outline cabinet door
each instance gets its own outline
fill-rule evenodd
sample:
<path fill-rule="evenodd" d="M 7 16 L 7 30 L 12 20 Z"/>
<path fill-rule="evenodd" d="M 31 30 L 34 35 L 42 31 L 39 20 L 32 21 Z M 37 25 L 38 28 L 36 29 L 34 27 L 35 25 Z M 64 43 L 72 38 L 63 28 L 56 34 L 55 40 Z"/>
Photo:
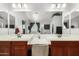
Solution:
<path fill-rule="evenodd" d="M 79 56 L 79 47 L 70 47 L 70 51 L 69 49 L 70 53 L 67 54 L 70 56 Z"/>
<path fill-rule="evenodd" d="M 52 41 L 51 50 L 51 55 L 54 56 L 64 56 L 68 55 L 68 47 L 66 47 L 70 44 L 68 42 L 58 41 L 54 41 L 53 43 Z"/>
<path fill-rule="evenodd" d="M 0 56 L 9 56 L 10 54 L 10 47 L 0 46 Z"/>
<path fill-rule="evenodd" d="M 67 55 L 70 56 L 79 56 L 79 41 L 70 41 L 69 44 L 71 45 L 68 45 L 66 51 L 67 49 Z"/>
<path fill-rule="evenodd" d="M 51 50 L 52 48 L 51 52 L 51 56 L 63 56 L 64 54 L 64 48 L 60 47 L 52 47 Z"/>
<path fill-rule="evenodd" d="M 26 46 L 13 46 L 12 50 L 13 52 L 13 56 L 26 56 L 27 50 L 26 51 Z"/>
<path fill-rule="evenodd" d="M 10 56 L 10 42 L 5 41 L 7 42 L 0 41 L 0 56 Z"/>
<path fill-rule="evenodd" d="M 51 55 L 60 56 L 79 56 L 79 41 L 54 41 L 53 43 L 52 41 L 51 50 Z"/>
<path fill-rule="evenodd" d="M 25 41 L 15 41 L 13 42 L 12 43 L 12 56 L 26 56 L 27 54 L 27 42 Z"/>

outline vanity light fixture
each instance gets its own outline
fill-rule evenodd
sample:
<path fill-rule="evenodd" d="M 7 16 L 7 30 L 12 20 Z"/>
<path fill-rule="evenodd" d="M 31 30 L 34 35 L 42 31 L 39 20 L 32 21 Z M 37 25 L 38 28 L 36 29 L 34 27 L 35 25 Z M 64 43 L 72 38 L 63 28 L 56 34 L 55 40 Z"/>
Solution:
<path fill-rule="evenodd" d="M 27 4 L 23 3 L 16 3 L 18 4 L 13 3 L 12 6 L 14 8 L 27 8 L 28 7 Z"/>
<path fill-rule="evenodd" d="M 65 8 L 66 6 L 66 4 L 64 3 L 56 3 L 58 4 L 53 4 L 52 3 L 51 8 L 57 8 L 57 9 L 61 8 Z"/>

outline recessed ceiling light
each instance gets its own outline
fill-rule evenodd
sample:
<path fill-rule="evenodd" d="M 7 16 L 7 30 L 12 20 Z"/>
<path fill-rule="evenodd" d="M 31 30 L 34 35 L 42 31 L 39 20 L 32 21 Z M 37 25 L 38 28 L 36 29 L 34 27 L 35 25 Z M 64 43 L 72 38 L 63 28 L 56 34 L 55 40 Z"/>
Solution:
<path fill-rule="evenodd" d="M 21 8 L 22 6 L 20 2 L 18 5 L 18 8 Z"/>
<path fill-rule="evenodd" d="M 61 4 L 57 4 L 57 8 L 61 8 Z"/>
<path fill-rule="evenodd" d="M 56 6 L 56 4 L 52 4 L 51 7 L 51 8 L 55 8 Z"/>
<path fill-rule="evenodd" d="M 16 4 L 13 3 L 12 6 L 14 8 L 18 7 L 16 5 Z"/>
<path fill-rule="evenodd" d="M 66 6 L 66 4 L 62 4 L 62 8 L 65 8 Z"/>

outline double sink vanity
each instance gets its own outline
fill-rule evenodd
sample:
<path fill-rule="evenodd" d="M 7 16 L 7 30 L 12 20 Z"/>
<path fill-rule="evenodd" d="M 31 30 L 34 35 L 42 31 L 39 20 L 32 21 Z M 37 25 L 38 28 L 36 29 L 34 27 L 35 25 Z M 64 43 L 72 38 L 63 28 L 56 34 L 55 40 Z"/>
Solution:
<path fill-rule="evenodd" d="M 4 35 L 0 36 L 0 56 L 29 56 L 30 53 L 30 56 L 72 56 L 73 54 L 73 56 L 77 55 L 75 56 L 79 55 L 79 38 L 77 34 L 77 36 L 73 35 L 68 36 L 64 35 L 60 36 L 62 37 L 57 37 L 57 35 L 53 34 L 54 35 L 49 34 L 51 35 L 47 34 L 41 34 L 40 36 L 35 34 L 29 34 L 25 35 L 21 35 L 21 37 L 17 37 L 17 35 Z"/>
<path fill-rule="evenodd" d="M 33 34 L 29 34 L 27 35 L 21 35 L 21 37 L 19 37 L 16 35 L 9 35 L 1 36 L 0 39 L 0 55 L 3 55 L 1 56 L 5 55 L 18 56 L 28 56 L 29 54 L 33 56 L 35 56 L 38 55 L 36 56 L 48 55 L 49 51 L 48 53 L 49 48 L 48 44 L 49 46 L 50 43 L 51 42 L 45 39 L 40 36 L 40 38 L 38 38 L 38 35 Z M 28 51 L 31 50 L 31 52 Z M 40 54 L 39 52 L 40 50 Z"/>

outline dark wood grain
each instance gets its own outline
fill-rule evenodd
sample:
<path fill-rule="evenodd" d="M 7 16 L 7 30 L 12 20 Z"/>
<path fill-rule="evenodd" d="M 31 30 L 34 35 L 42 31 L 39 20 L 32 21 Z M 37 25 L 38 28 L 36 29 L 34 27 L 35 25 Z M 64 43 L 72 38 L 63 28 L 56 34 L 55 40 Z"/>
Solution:
<path fill-rule="evenodd" d="M 27 42 L 25 41 L 15 41 L 13 42 L 12 43 L 12 56 L 27 56 L 28 53 L 26 52 L 28 51 Z"/>
<path fill-rule="evenodd" d="M 79 41 L 52 41 L 51 44 L 51 56 L 79 56 Z"/>

